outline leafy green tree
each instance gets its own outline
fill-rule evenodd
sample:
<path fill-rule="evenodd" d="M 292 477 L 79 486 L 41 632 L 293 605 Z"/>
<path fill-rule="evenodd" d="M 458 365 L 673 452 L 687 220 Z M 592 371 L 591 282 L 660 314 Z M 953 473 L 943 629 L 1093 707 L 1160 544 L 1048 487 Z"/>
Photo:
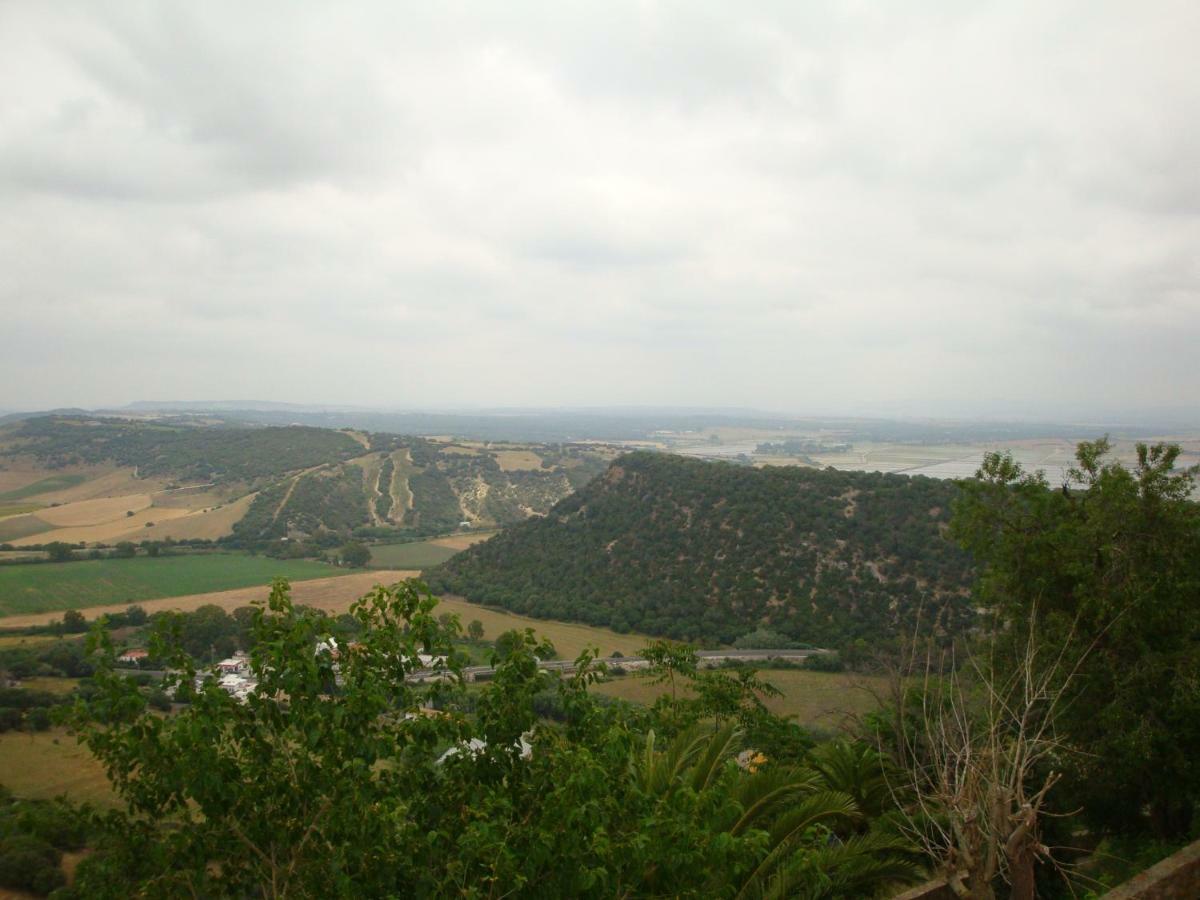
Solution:
<path fill-rule="evenodd" d="M 64 631 L 68 633 L 80 633 L 87 630 L 87 621 L 84 615 L 77 610 L 67 610 L 63 615 L 62 623 Z"/>
<path fill-rule="evenodd" d="M 136 556 L 136 545 L 129 541 L 121 541 L 116 544 L 112 555 L 117 558 L 132 558 Z"/>
<path fill-rule="evenodd" d="M 72 560 L 74 558 L 72 545 L 59 541 L 46 544 L 45 549 L 51 562 L 63 562 Z"/>
<path fill-rule="evenodd" d="M 467 625 L 467 634 L 470 640 L 477 642 L 482 641 L 484 634 L 484 626 L 480 620 L 474 619 Z"/>
<path fill-rule="evenodd" d="M 315 650 L 328 636 L 329 618 L 293 605 L 285 582 L 255 608 L 250 661 L 260 687 L 241 703 L 208 678 L 183 710 L 169 717 L 153 715 L 141 690 L 113 670 L 114 650 L 102 628 L 92 633 L 100 654 L 93 697 L 76 701 L 68 720 L 105 766 L 125 806 L 106 816 L 97 851 L 79 866 L 75 888 L 84 896 L 486 896 L 570 897 L 663 896 L 719 897 L 801 893 L 814 897 L 860 897 L 914 877 L 907 845 L 881 831 L 854 832 L 861 815 L 852 797 L 830 791 L 814 772 L 738 764 L 742 734 L 732 722 L 720 729 L 702 725 L 662 750 L 623 706 L 601 705 L 587 691 L 596 676 L 594 651 L 585 652 L 568 678 L 549 675 L 538 662 L 541 645 L 530 631 L 512 633 L 493 681 L 469 700 L 451 652 L 458 628 L 445 629 L 435 616 L 436 601 L 413 582 L 377 589 L 353 605 L 360 639 L 337 658 Z M 198 672 L 179 642 L 175 620 L 165 618 L 153 652 L 173 670 L 167 684 L 190 684 Z M 450 656 L 449 680 L 417 685 L 406 676 L 423 669 L 422 654 Z M 562 721 L 540 722 L 534 698 L 553 690 Z"/>
<path fill-rule="evenodd" d="M 1078 445 L 1077 465 L 1063 489 L 1052 489 L 1040 473 L 1028 474 L 1007 454 L 988 454 L 974 481 L 966 482 L 954 516 L 953 533 L 981 564 L 978 600 L 992 611 L 1014 666 L 1018 665 L 1027 634 L 1035 629 L 1045 645 L 1063 647 L 1084 662 L 1073 681 L 1074 693 L 1059 719 L 1060 732 L 1082 752 L 1074 755 L 1063 793 L 1096 827 L 1116 833 L 1147 826 L 1162 838 L 1188 834 L 1200 789 L 1200 770 L 1192 763 L 1200 738 L 1200 550 L 1200 508 L 1193 501 L 1197 470 L 1176 470 L 1179 446 L 1138 444 L 1132 470 L 1111 459 L 1107 439 Z M 1143 824 L 1139 810 L 1150 814 Z"/>
<path fill-rule="evenodd" d="M 148 617 L 144 608 L 138 605 L 130 605 L 125 612 L 125 621 L 127 625 L 135 627 L 140 627 L 147 623 Z"/>
<path fill-rule="evenodd" d="M 350 542 L 342 547 L 340 553 L 340 557 L 344 565 L 351 567 L 358 568 L 364 567 L 370 562 L 371 556 L 369 548 L 364 544 L 360 542 Z"/>

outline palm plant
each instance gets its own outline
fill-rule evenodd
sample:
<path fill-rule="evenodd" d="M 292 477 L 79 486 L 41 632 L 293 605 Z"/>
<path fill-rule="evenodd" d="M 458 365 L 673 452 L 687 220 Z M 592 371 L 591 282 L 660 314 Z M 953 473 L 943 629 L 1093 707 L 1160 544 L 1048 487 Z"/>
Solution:
<path fill-rule="evenodd" d="M 660 751 L 654 731 L 647 735 L 636 764 L 639 787 L 661 803 L 676 802 L 681 791 L 704 799 L 703 808 L 710 810 L 709 827 L 713 834 L 745 841 L 750 865 L 720 873 L 710 893 L 741 898 L 805 897 L 821 898 L 870 896 L 884 884 L 912 882 L 919 872 L 909 857 L 913 848 L 904 838 L 879 832 L 852 833 L 865 819 L 853 792 L 838 788 L 847 786 L 873 802 L 878 799 L 871 780 L 835 777 L 818 768 L 770 766 L 751 772 L 740 769 L 733 760 L 743 736 L 733 723 L 718 728 L 701 723 L 683 732 Z M 832 751 L 822 763 L 847 776 L 870 767 L 861 758 L 856 765 L 849 751 Z"/>

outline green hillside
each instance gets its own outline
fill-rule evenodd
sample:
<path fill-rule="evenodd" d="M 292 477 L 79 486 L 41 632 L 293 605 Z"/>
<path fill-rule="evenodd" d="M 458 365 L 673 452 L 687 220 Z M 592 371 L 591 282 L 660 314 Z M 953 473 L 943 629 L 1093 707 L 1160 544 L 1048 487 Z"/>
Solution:
<path fill-rule="evenodd" d="M 758 469 L 636 452 L 616 460 L 604 475 L 556 505 L 547 516 L 517 525 L 426 573 L 432 588 L 535 616 L 574 620 L 677 638 L 727 642 L 761 625 L 797 640 L 827 645 L 891 632 L 912 620 L 920 603 L 947 627 L 961 627 L 968 614 L 969 559 L 943 536 L 957 488 L 952 482 L 902 476 L 787 467 Z"/>

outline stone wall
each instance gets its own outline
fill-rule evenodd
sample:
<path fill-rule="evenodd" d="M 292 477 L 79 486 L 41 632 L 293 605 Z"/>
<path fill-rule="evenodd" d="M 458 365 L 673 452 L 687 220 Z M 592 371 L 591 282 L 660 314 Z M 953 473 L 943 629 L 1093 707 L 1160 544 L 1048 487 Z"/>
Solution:
<path fill-rule="evenodd" d="M 1103 900 L 1194 900 L 1200 896 L 1200 841 L 1196 841 L 1104 895 Z"/>

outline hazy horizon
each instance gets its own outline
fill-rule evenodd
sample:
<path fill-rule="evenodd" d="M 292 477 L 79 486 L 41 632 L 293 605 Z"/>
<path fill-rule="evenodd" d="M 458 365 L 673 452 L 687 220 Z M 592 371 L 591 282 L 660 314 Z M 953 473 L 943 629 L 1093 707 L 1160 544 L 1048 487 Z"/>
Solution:
<path fill-rule="evenodd" d="M 216 396 L 377 409 L 652 407 L 745 407 L 786 415 L 1016 420 L 1038 422 L 1200 421 L 1200 166 L 1200 84 L 1193 57 L 1200 7 L 1192 3 L 905 4 L 898 6 L 621 2 L 599 5 L 202 4 L 16 3 L 0 6 L 0 248 L 0 408 L 25 411 L 57 407 L 112 408 L 151 397 L 210 402 Z"/>

